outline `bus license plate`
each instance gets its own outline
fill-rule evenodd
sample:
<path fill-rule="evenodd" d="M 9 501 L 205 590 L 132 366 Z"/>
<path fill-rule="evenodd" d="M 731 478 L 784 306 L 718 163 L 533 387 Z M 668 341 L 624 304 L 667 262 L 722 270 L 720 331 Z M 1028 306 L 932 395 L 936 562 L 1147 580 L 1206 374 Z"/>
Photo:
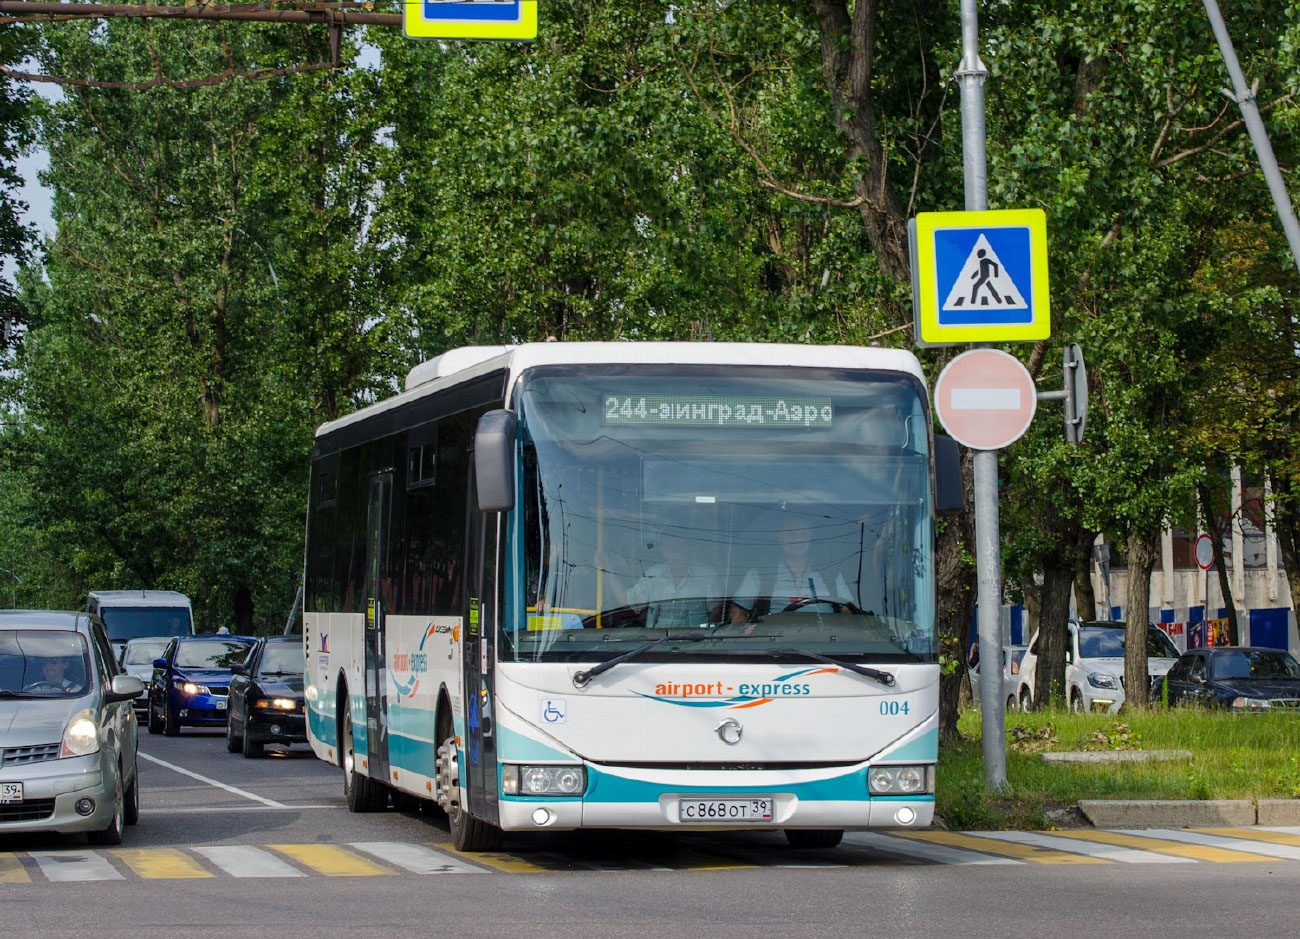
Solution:
<path fill-rule="evenodd" d="M 714 823 L 768 821 L 772 821 L 773 800 L 769 798 L 684 798 L 679 800 L 679 817 L 682 822 L 699 823 Z"/>
<path fill-rule="evenodd" d="M 24 799 L 23 790 L 23 783 L 19 782 L 8 782 L 4 783 L 0 783 L 0 804 L 22 803 Z"/>

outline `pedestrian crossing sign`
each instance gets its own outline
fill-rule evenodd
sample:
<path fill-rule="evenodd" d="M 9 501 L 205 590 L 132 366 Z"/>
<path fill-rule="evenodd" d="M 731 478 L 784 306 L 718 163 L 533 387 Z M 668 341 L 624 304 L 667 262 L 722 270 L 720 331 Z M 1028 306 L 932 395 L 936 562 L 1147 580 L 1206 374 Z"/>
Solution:
<path fill-rule="evenodd" d="M 968 212 L 919 213 L 909 224 L 916 345 L 925 347 L 981 342 L 1035 341 L 1050 336 L 1046 217 L 1042 209 Z"/>
<path fill-rule="evenodd" d="M 437 0 L 403 0 L 403 18 L 405 35 L 409 38 L 533 41 L 536 37 L 538 25 L 538 0 L 460 0 L 456 2 L 441 2 Z"/>

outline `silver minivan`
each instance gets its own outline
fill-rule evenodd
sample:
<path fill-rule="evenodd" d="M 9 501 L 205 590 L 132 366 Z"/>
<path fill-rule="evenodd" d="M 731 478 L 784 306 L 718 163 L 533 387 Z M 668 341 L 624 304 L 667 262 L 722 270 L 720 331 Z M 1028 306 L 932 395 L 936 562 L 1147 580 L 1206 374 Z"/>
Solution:
<path fill-rule="evenodd" d="M 144 689 L 139 679 L 120 673 L 101 621 L 86 612 L 0 611 L 0 834 L 37 831 L 86 832 L 91 844 L 121 844 L 124 826 L 138 821 L 137 724 L 131 701 Z"/>

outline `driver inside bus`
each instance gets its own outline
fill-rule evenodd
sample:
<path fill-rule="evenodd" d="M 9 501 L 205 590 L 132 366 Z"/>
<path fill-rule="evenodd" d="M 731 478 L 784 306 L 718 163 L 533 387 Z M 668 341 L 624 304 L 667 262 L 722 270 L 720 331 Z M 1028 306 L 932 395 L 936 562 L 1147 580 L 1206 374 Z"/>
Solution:
<path fill-rule="evenodd" d="M 696 627 L 714 622 L 721 612 L 723 589 L 722 578 L 712 565 L 691 559 L 691 542 L 675 533 L 665 530 L 657 541 L 665 561 L 650 566 L 638 580 L 629 586 L 612 570 L 603 552 L 598 554 L 597 564 L 605 578 L 605 585 L 610 592 L 614 607 L 628 607 L 644 618 L 644 625 L 649 628 Z"/>
<path fill-rule="evenodd" d="M 835 574 L 835 591 L 830 590 L 827 577 L 813 565 L 810 558 L 814 537 L 812 527 L 806 519 L 797 515 L 784 515 L 776 522 L 779 557 L 774 570 L 769 564 L 764 571 L 755 566 L 748 571 L 736 591 L 731 603 L 733 621 L 765 615 L 770 612 L 793 611 L 806 608 L 811 611 L 827 612 L 830 604 L 837 611 L 848 605 L 852 594 L 841 573 Z"/>

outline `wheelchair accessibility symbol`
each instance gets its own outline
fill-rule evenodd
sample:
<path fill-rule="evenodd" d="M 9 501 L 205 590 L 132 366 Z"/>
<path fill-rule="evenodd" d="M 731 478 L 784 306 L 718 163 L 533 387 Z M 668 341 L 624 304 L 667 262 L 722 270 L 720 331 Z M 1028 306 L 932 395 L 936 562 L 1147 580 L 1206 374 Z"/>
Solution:
<path fill-rule="evenodd" d="M 567 703 L 566 699 L 543 699 L 541 703 L 542 722 L 549 724 L 561 724 L 566 722 Z"/>

